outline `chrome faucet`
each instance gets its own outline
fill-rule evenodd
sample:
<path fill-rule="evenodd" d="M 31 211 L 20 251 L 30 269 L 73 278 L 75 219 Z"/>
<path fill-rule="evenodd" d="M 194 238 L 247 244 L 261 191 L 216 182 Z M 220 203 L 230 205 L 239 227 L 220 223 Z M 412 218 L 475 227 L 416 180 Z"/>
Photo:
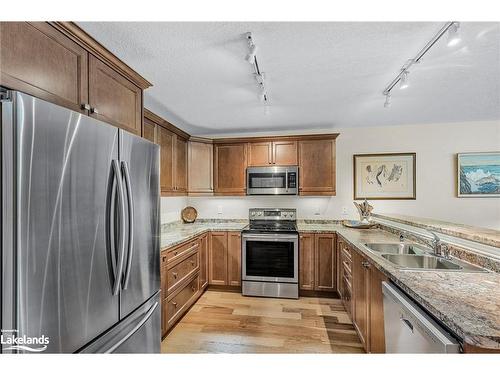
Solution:
<path fill-rule="evenodd" d="M 431 246 L 436 256 L 441 257 L 448 259 L 450 258 L 450 254 L 448 246 L 445 244 L 443 244 L 439 236 L 434 232 L 427 230 L 433 237 L 432 241 L 431 242 Z"/>

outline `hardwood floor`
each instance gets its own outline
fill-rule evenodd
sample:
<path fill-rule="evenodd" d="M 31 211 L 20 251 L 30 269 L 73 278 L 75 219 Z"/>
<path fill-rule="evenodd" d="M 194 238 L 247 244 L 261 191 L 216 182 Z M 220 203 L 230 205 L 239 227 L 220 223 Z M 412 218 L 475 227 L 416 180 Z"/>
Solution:
<path fill-rule="evenodd" d="M 245 297 L 238 293 L 214 291 L 207 291 L 172 330 L 162 343 L 162 353 L 364 353 L 361 343 L 340 299 L 302 297 L 298 300 Z"/>

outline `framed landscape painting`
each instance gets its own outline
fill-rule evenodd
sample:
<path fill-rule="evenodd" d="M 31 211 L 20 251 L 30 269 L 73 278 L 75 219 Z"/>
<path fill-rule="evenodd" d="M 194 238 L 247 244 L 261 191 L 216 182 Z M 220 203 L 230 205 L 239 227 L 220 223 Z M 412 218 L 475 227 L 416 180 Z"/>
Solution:
<path fill-rule="evenodd" d="M 457 164 L 458 168 L 457 175 L 457 188 L 459 197 L 500 197 L 500 152 L 489 152 L 485 153 L 463 153 L 457 154 Z"/>
<path fill-rule="evenodd" d="M 354 175 L 354 200 L 365 199 L 416 199 L 416 153 L 385 153 L 383 154 L 363 154 L 353 155 Z"/>

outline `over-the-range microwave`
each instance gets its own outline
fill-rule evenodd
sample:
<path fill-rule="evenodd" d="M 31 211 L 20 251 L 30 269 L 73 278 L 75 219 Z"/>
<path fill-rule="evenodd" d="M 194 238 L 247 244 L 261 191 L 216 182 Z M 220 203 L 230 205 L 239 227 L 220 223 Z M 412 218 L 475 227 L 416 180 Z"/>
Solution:
<path fill-rule="evenodd" d="M 265 167 L 247 167 L 247 195 L 298 195 L 298 166 L 267 166 Z"/>

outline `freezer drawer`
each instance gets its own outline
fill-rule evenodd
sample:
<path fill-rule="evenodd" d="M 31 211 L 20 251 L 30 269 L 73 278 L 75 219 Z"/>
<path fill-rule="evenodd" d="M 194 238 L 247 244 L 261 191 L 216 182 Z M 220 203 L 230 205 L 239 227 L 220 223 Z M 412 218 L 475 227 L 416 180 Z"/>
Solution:
<path fill-rule="evenodd" d="M 437 323 L 434 319 L 415 303 L 411 300 L 398 288 L 392 284 L 385 282 L 382 283 L 383 295 L 386 353 L 459 353 L 459 345 L 457 341 Z"/>
<path fill-rule="evenodd" d="M 161 341 L 161 318 L 160 291 L 154 295 L 154 296 L 116 326 L 97 340 L 79 352 L 81 353 L 159 353 Z"/>

